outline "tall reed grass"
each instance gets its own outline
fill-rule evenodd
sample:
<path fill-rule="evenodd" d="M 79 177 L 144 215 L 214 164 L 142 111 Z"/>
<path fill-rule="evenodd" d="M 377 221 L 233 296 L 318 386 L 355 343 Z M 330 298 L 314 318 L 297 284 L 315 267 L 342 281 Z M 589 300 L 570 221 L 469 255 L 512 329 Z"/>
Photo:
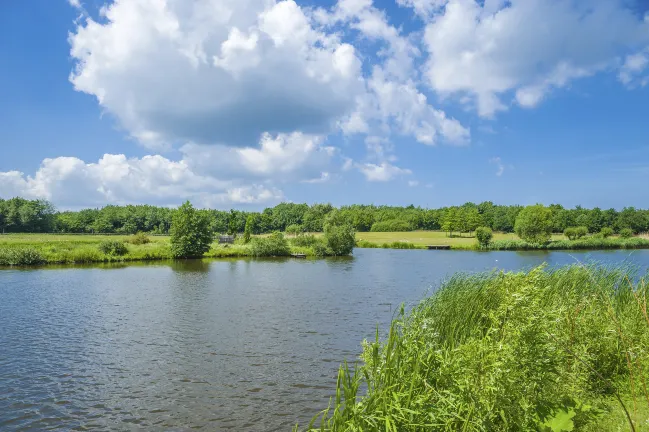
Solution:
<path fill-rule="evenodd" d="M 441 288 L 406 314 L 403 309 L 391 326 L 386 340 L 380 340 L 378 330 L 375 340 L 364 342 L 360 363 L 353 368 L 345 364 L 340 368 L 336 393 L 329 408 L 315 418 L 307 428 L 328 431 L 594 431 L 645 430 L 649 429 L 649 318 L 647 306 L 648 286 L 642 281 L 633 283 L 633 272 L 625 268 L 612 269 L 597 267 L 571 266 L 552 270 L 543 267 L 520 273 L 458 274 L 443 284 Z"/>

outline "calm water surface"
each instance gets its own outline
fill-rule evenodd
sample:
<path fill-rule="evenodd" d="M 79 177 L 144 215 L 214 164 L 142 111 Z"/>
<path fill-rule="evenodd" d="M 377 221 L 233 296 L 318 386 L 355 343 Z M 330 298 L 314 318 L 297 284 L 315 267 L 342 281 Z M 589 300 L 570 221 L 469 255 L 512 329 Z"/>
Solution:
<path fill-rule="evenodd" d="M 649 266 L 649 251 L 575 252 L 486 252 L 360 249 L 352 259 L 267 261 L 200 261 L 119 267 L 55 268 L 27 270 L 0 270 L 0 430 L 187 430 L 288 431 L 298 420 L 302 425 L 327 405 L 334 392 L 336 372 L 340 361 L 357 357 L 362 339 L 372 337 L 377 325 L 385 330 L 400 302 L 412 304 L 438 285 L 441 280 L 453 272 L 529 268 L 544 262 L 554 265 L 590 260 L 613 264 L 629 262 L 646 271 Z"/>

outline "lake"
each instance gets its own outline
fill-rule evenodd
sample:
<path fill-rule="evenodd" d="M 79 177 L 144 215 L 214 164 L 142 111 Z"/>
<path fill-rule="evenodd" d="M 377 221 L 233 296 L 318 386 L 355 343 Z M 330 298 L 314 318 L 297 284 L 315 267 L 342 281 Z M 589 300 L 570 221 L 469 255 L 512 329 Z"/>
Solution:
<path fill-rule="evenodd" d="M 474 272 L 499 268 L 508 270 L 527 269 L 545 262 L 552 266 L 593 260 L 608 264 L 632 263 L 645 273 L 649 267 L 649 251 L 547 252 L 488 252 L 357 249 L 353 258 L 317 260 L 242 260 L 192 261 L 134 265 L 0 270 L 0 431 L 60 429 L 69 430 L 185 430 L 290 431 L 295 422 L 305 425 L 313 415 L 325 408 L 335 392 L 336 372 L 341 361 L 356 359 L 362 339 L 374 336 L 377 326 L 383 332 L 401 303 L 412 304 L 436 288 L 446 276 L 458 271 Z"/>

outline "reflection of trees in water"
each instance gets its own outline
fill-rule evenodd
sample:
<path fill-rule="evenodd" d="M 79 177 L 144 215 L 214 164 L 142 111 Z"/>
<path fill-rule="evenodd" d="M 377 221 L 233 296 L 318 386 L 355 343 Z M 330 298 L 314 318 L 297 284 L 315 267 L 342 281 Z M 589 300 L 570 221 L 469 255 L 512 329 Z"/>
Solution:
<path fill-rule="evenodd" d="M 205 273 L 209 271 L 210 263 L 209 261 L 200 259 L 189 259 L 185 260 L 176 260 L 170 261 L 170 266 L 173 271 L 178 272 L 198 272 Z"/>

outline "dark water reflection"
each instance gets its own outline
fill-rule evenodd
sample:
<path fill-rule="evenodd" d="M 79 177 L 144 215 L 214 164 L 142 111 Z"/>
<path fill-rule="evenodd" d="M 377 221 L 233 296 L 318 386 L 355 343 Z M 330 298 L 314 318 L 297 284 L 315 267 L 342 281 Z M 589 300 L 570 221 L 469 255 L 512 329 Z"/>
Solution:
<path fill-rule="evenodd" d="M 85 430 L 188 429 L 256 431 L 289 430 L 298 421 L 302 424 L 327 405 L 334 391 L 336 371 L 340 361 L 357 357 L 362 339 L 372 337 L 377 325 L 384 330 L 400 302 L 415 303 L 446 276 L 456 271 L 481 271 L 497 267 L 509 270 L 527 268 L 546 262 L 552 265 L 591 260 L 614 264 L 629 262 L 645 271 L 649 265 L 649 251 L 577 253 L 549 252 L 488 252 L 357 250 L 354 259 L 189 261 L 143 265 L 6 270 L 0 271 L 0 430 Z"/>

